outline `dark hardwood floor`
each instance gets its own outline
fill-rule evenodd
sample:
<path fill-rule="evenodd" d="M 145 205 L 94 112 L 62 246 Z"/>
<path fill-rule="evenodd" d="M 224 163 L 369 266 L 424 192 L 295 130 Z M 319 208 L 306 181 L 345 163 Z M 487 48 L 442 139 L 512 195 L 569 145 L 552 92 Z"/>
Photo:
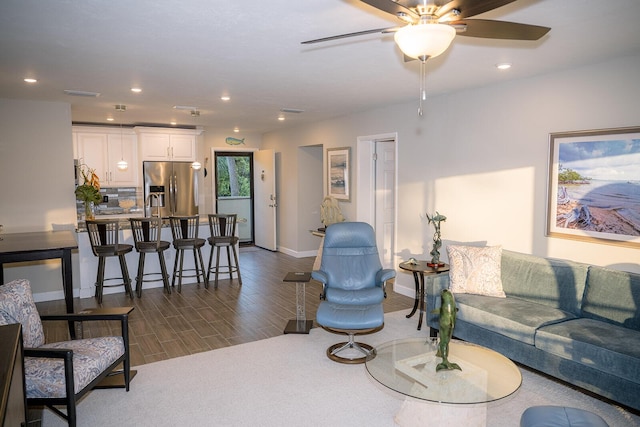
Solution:
<path fill-rule="evenodd" d="M 162 287 L 144 290 L 141 298 L 130 299 L 123 293 L 104 295 L 103 306 L 135 306 L 130 318 L 130 347 L 133 366 L 201 352 L 281 335 L 288 320 L 295 318 L 296 298 L 295 284 L 281 281 L 289 271 L 311 271 L 315 257 L 296 258 L 277 252 L 272 252 L 254 247 L 247 247 L 240 250 L 240 265 L 243 284 L 239 285 L 237 280 L 220 280 L 217 290 L 212 283 L 208 290 L 201 284 L 183 285 L 181 294 L 174 288 L 171 295 L 165 293 Z M 387 290 L 388 296 L 384 303 L 385 312 L 409 309 L 413 306 L 413 299 L 393 292 L 391 284 Z M 321 285 L 313 280 L 306 285 L 306 317 L 314 320 L 318 304 Z M 45 329 L 47 342 L 69 339 L 65 322 L 46 322 Z M 87 337 L 103 335 L 118 325 L 104 322 L 94 322 L 84 326 L 83 336 Z M 64 300 L 37 303 L 39 313 L 64 312 Z M 75 311 L 98 306 L 96 298 L 74 300 Z M 134 277 L 136 265 L 129 265 L 129 269 Z"/>

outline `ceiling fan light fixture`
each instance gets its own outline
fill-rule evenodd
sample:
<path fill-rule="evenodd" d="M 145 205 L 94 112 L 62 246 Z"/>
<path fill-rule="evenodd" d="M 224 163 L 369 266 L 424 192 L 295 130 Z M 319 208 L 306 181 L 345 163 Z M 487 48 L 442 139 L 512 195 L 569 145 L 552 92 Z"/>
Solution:
<path fill-rule="evenodd" d="M 394 40 L 403 53 L 409 57 L 422 60 L 435 57 L 447 50 L 456 35 L 455 29 L 449 25 L 432 23 L 423 23 L 416 25 L 407 25 L 396 32 L 394 36 Z"/>

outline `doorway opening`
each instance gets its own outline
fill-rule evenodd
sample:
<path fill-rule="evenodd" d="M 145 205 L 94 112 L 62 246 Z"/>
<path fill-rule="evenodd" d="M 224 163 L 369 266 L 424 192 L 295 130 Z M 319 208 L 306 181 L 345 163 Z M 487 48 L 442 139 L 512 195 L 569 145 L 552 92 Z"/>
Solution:
<path fill-rule="evenodd" d="M 237 225 L 240 245 L 254 245 L 254 189 L 253 152 L 233 152 L 215 151 L 214 159 L 215 171 L 215 183 L 214 188 L 217 213 L 237 214 L 238 221 Z"/>

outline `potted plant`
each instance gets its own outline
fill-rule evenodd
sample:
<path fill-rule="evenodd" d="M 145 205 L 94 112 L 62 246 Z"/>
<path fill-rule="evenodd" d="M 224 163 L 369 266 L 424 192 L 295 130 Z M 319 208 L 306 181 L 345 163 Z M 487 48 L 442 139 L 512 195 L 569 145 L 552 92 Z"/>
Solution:
<path fill-rule="evenodd" d="M 78 167 L 83 179 L 83 184 L 79 185 L 75 190 L 76 199 L 81 201 L 84 203 L 85 211 L 85 219 L 87 220 L 94 219 L 93 205 L 102 201 L 102 196 L 100 193 L 100 188 L 99 179 L 94 170 L 83 164 L 78 166 Z"/>

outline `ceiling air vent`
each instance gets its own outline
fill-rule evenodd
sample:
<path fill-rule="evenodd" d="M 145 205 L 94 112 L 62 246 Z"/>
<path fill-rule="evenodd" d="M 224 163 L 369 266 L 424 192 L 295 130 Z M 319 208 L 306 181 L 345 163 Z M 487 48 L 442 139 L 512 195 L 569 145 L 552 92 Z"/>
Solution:
<path fill-rule="evenodd" d="M 100 95 L 100 93 L 96 92 L 87 91 L 75 90 L 64 90 L 64 93 L 71 96 L 95 97 L 101 96 Z"/>
<path fill-rule="evenodd" d="M 301 109 L 289 108 L 283 108 L 279 111 L 286 113 L 293 113 L 297 114 L 302 113 L 305 111 Z"/>

